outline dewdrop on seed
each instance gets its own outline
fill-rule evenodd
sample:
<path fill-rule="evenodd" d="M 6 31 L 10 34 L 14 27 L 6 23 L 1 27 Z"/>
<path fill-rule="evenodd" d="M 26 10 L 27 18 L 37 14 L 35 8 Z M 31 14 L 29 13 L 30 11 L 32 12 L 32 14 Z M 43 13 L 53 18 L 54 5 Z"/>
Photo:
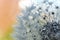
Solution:
<path fill-rule="evenodd" d="M 12 37 L 17 39 L 15 40 L 60 40 L 59 36 L 60 38 L 60 24 L 59 20 L 60 22 L 59 16 L 60 18 L 60 4 L 59 6 L 60 2 L 59 4 L 60 0 L 37 0 L 35 1 L 33 0 L 31 6 L 30 7 L 28 6 L 29 7 L 25 6 L 27 7 L 24 6 L 26 9 L 23 8 L 22 13 L 24 15 L 18 16 L 17 17 L 18 21 L 17 19 L 17 24 L 13 27 L 14 29 L 13 36 L 15 37 Z M 41 5 L 40 6 L 40 4 L 41 4 Z"/>

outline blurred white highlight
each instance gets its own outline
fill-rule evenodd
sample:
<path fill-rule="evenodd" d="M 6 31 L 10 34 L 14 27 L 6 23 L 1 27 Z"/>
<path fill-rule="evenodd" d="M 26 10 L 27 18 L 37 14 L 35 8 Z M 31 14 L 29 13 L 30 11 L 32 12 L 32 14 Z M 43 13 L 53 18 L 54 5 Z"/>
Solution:
<path fill-rule="evenodd" d="M 30 0 L 22 0 L 19 2 L 19 6 L 23 9 L 26 9 L 26 7 L 30 7 L 32 5 L 32 1 Z"/>

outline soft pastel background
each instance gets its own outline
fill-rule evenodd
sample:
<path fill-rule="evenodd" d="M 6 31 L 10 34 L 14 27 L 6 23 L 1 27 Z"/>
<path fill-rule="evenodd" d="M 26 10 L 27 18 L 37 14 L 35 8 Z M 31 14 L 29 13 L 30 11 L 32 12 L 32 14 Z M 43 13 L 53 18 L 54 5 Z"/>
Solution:
<path fill-rule="evenodd" d="M 15 22 L 16 20 L 16 16 L 18 13 L 19 9 L 18 4 L 18 0 L 0 0 L 0 40 L 12 40 L 10 36 L 10 34 L 12 31 L 12 26 Z"/>

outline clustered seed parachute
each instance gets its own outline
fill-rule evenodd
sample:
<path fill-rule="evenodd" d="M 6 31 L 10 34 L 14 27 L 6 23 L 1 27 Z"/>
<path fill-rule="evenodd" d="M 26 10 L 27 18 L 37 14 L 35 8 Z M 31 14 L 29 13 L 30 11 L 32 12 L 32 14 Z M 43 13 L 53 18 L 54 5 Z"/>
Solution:
<path fill-rule="evenodd" d="M 14 28 L 14 31 L 13 36 L 15 39 L 16 40 L 60 40 L 59 36 L 60 38 L 60 18 L 59 20 L 60 14 L 60 4 L 59 6 L 60 2 L 59 4 L 60 0 L 41 0 L 43 1 L 37 0 L 36 5 L 35 2 L 29 7 L 25 7 L 27 8 L 22 10 L 22 15 L 18 16 L 17 17 L 17 24 L 15 24 L 13 28 Z"/>

